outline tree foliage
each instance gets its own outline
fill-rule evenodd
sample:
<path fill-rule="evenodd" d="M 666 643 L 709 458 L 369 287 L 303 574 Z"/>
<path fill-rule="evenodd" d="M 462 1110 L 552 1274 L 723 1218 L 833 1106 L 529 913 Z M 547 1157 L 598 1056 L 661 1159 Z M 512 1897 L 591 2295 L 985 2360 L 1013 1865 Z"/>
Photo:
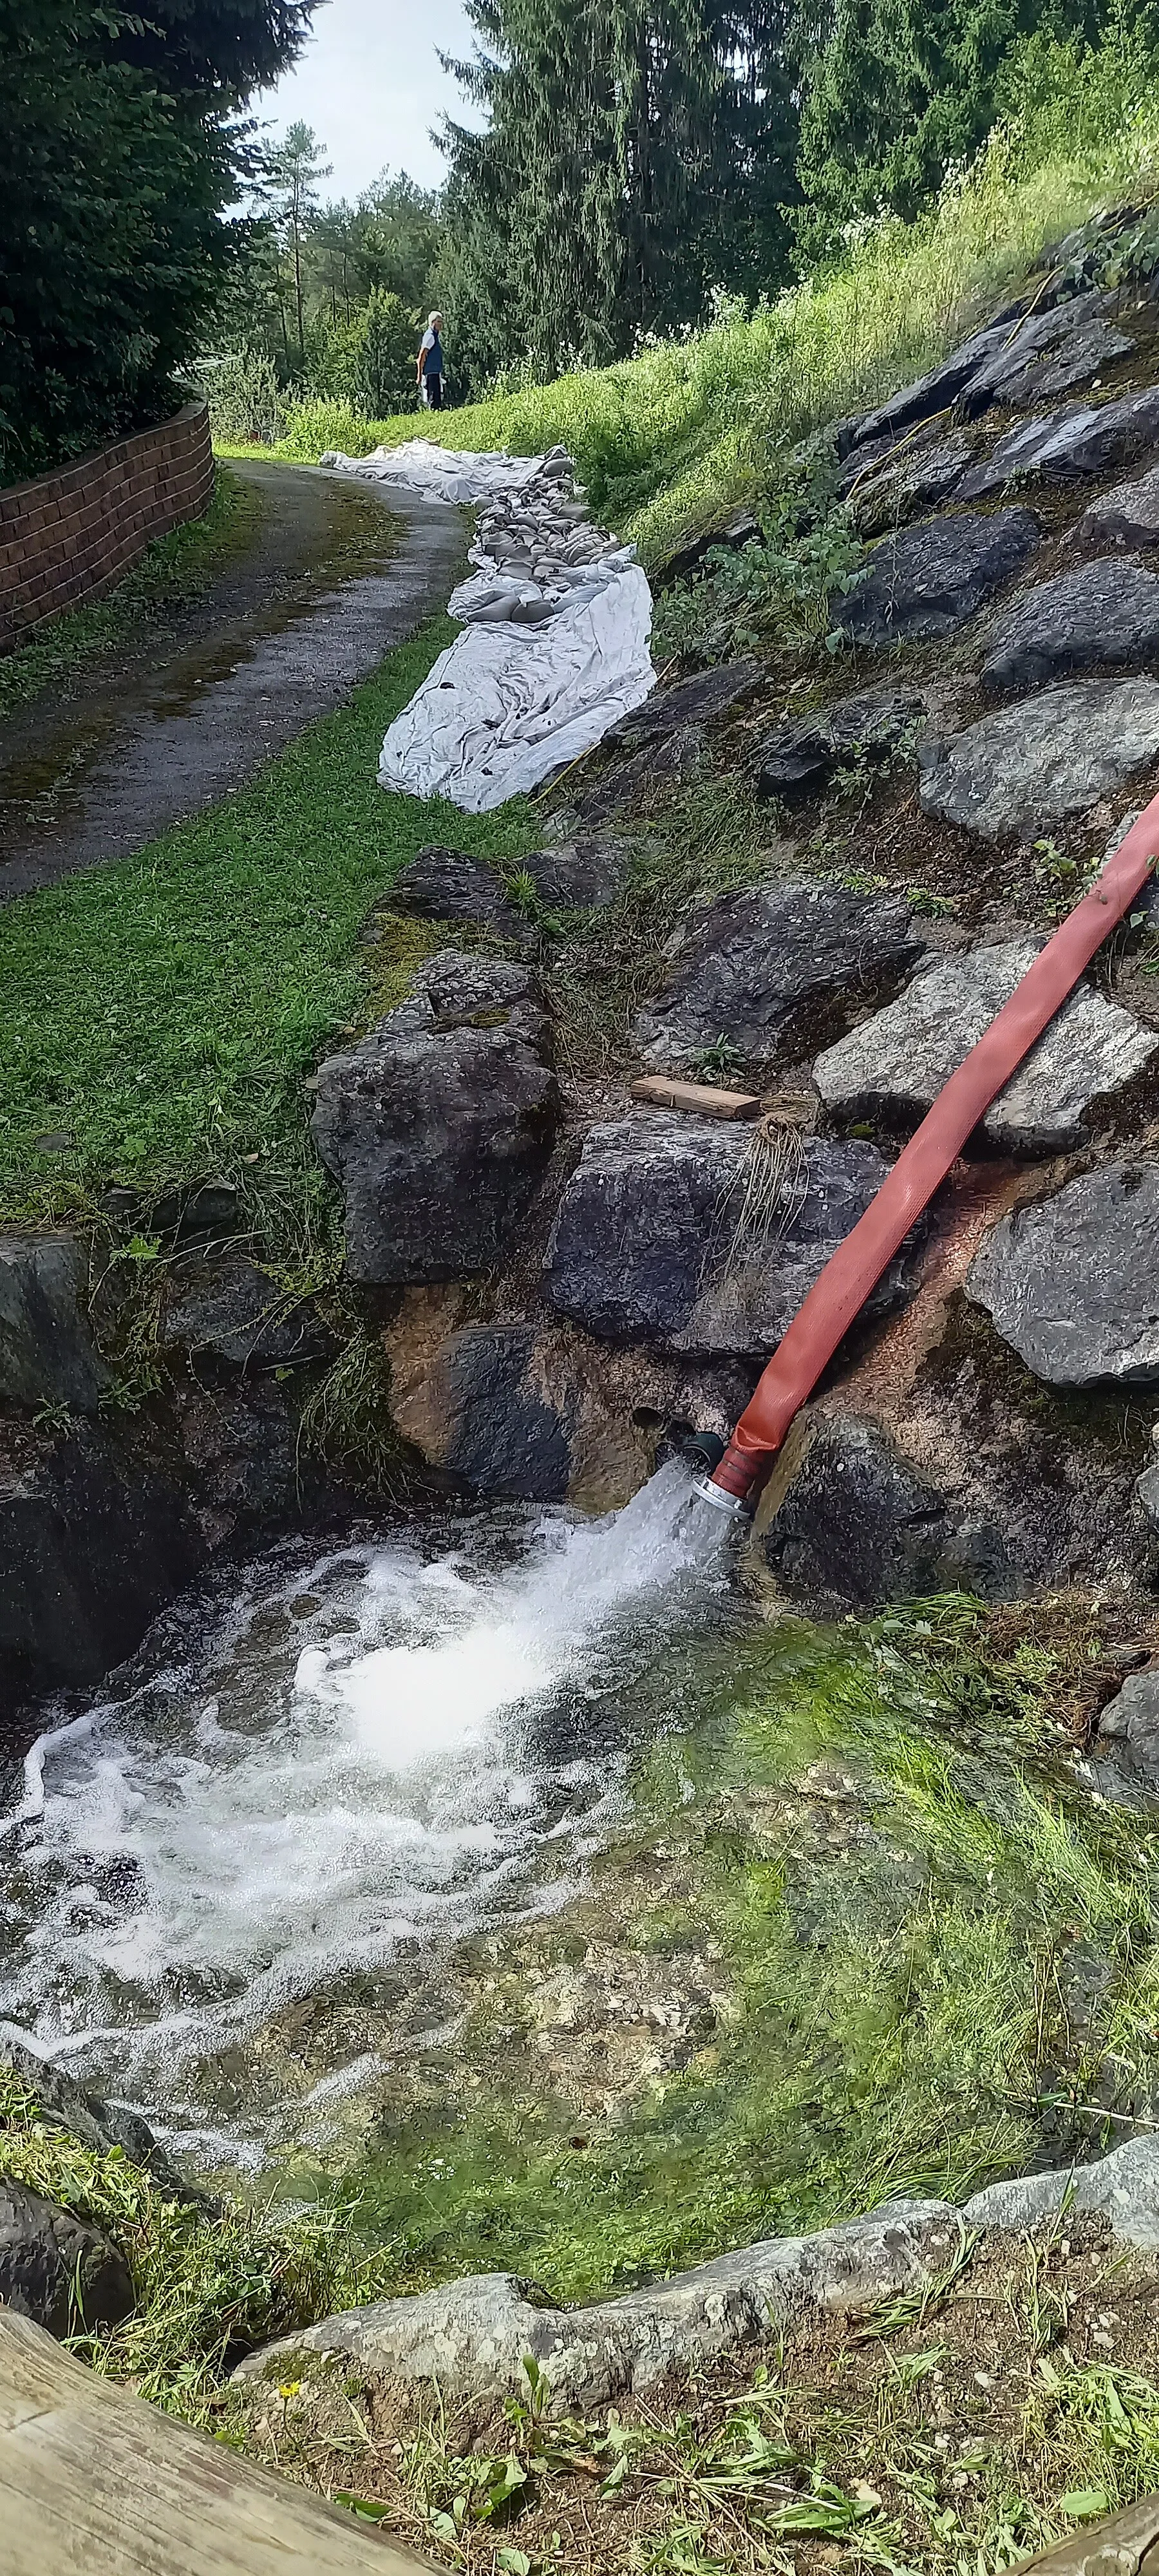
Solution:
<path fill-rule="evenodd" d="M 4 475 L 26 474 L 159 414 L 172 400 L 172 378 L 191 354 L 227 268 L 231 238 L 222 213 L 236 193 L 236 113 L 251 86 L 290 60 L 307 22 L 311 0 L 151 0 L 148 19 L 88 0 L 0 0 L 0 117 L 5 147 L 0 163 L 0 436 Z"/>

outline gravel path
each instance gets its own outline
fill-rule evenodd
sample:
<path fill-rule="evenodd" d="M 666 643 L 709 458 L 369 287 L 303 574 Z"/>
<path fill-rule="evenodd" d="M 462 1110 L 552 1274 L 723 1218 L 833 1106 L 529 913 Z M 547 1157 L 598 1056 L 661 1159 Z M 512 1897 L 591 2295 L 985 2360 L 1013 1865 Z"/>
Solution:
<path fill-rule="evenodd" d="M 464 553 L 463 525 L 456 509 L 302 467 L 239 461 L 230 469 L 261 493 L 262 511 L 255 542 L 229 562 L 201 599 L 144 624 L 139 639 L 84 665 L 66 682 L 0 723 L 0 902 L 52 883 L 68 873 L 126 855 L 237 787 L 313 719 L 336 706 L 385 654 L 444 604 Z"/>

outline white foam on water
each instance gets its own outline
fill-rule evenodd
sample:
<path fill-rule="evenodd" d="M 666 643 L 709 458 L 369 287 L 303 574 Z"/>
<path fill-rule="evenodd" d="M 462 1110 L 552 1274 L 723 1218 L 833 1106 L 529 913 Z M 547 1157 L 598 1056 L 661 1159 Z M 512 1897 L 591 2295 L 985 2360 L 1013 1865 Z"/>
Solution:
<path fill-rule="evenodd" d="M 668 1617 L 690 1617 L 721 1588 L 725 1531 L 717 1514 L 689 1507 L 687 1471 L 672 1463 L 622 1513 L 588 1524 L 545 1512 L 471 1514 L 433 1552 L 422 1532 L 334 1552 L 312 1564 L 282 1555 L 252 1569 L 224 1617 L 218 1605 L 194 1653 L 44 1732 L 26 1759 L 23 1795 L 0 1825 L 0 2008 L 91 2081 L 106 2081 L 190 2136 L 204 2134 L 198 2061 L 251 2039 L 292 2001 L 396 1962 L 413 1944 L 458 1937 L 499 1915 L 560 1905 L 623 1804 L 626 1754 L 622 1692 L 659 1646 Z"/>

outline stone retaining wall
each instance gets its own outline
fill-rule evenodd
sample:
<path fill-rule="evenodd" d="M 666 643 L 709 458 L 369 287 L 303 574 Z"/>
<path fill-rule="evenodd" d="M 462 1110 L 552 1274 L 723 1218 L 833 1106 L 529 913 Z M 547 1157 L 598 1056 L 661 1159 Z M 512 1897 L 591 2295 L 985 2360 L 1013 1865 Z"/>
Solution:
<path fill-rule="evenodd" d="M 58 471 L 0 491 L 0 650 L 7 649 L 44 619 L 104 593 L 140 558 L 151 540 L 204 512 L 212 495 L 214 467 L 207 405 L 197 400 L 164 423 L 125 438 Z"/>

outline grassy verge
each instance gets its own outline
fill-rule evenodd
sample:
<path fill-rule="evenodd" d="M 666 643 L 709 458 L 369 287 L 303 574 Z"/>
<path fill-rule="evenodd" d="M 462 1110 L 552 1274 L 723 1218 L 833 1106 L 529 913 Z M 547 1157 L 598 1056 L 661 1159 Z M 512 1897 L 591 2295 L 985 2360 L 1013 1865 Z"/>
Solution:
<path fill-rule="evenodd" d="M 1156 115 L 1143 60 L 1113 37 L 1102 52 L 1080 60 L 1065 48 L 1039 50 L 1013 114 L 973 170 L 949 183 L 934 211 L 912 226 L 886 221 L 866 231 L 833 272 L 694 337 L 661 344 L 629 362 L 491 398 L 442 415 L 433 434 L 446 446 L 534 453 L 561 441 L 567 446 L 598 510 L 655 565 L 690 531 L 711 524 L 755 487 L 776 480 L 785 448 L 848 413 L 870 405 L 936 360 L 1043 252 L 1100 206 L 1131 192 L 1149 195 L 1155 185 Z M 415 416 L 366 423 L 345 406 L 312 402 L 291 410 L 279 455 L 313 461 L 329 446 L 360 454 L 416 436 Z"/>
<path fill-rule="evenodd" d="M 504 2407 L 452 2405 L 362 2386 L 352 2374 L 292 2378 L 246 2411 L 246 2440 L 263 2456 L 444 2564 L 508 2576 L 601 2569 L 608 2576 L 747 2576 L 755 2570 L 822 2576 L 839 2567 L 945 2576 L 990 2576 L 1154 2489 L 1159 2462 L 1159 2392 L 1153 2371 L 1159 2288 L 1154 2257 L 1125 2257 L 1099 2229 L 1059 2226 L 980 2248 L 965 2242 L 929 2296 L 900 2300 L 846 2327 L 829 2320 L 694 2376 L 674 2375 L 649 2394 L 579 2416 L 552 2407 L 535 2381 Z"/>
<path fill-rule="evenodd" d="M 312 726 L 246 788 L 126 860 L 73 877 L 6 909 L 0 963 L 0 1208 L 9 1220 L 91 1210 L 96 1194 L 113 1182 L 153 1186 L 221 1173 L 242 1181 L 272 1250 L 299 1255 L 320 1225 L 321 1181 L 309 1146 L 303 1078 L 329 1042 L 374 1014 L 376 986 L 357 937 L 371 903 L 423 842 L 441 838 L 472 851 L 515 856 L 534 845 L 534 832 L 520 803 L 481 819 L 378 790 L 375 771 L 382 736 L 454 631 L 442 618 L 390 657 L 344 709 Z"/>
<path fill-rule="evenodd" d="M 258 494 L 219 464 L 211 503 L 200 519 L 188 522 L 151 543 L 142 559 L 105 598 L 54 618 L 0 662 L 0 718 L 24 705 L 93 657 L 137 636 L 149 619 L 200 595 L 223 563 L 251 540 L 260 509 Z"/>

